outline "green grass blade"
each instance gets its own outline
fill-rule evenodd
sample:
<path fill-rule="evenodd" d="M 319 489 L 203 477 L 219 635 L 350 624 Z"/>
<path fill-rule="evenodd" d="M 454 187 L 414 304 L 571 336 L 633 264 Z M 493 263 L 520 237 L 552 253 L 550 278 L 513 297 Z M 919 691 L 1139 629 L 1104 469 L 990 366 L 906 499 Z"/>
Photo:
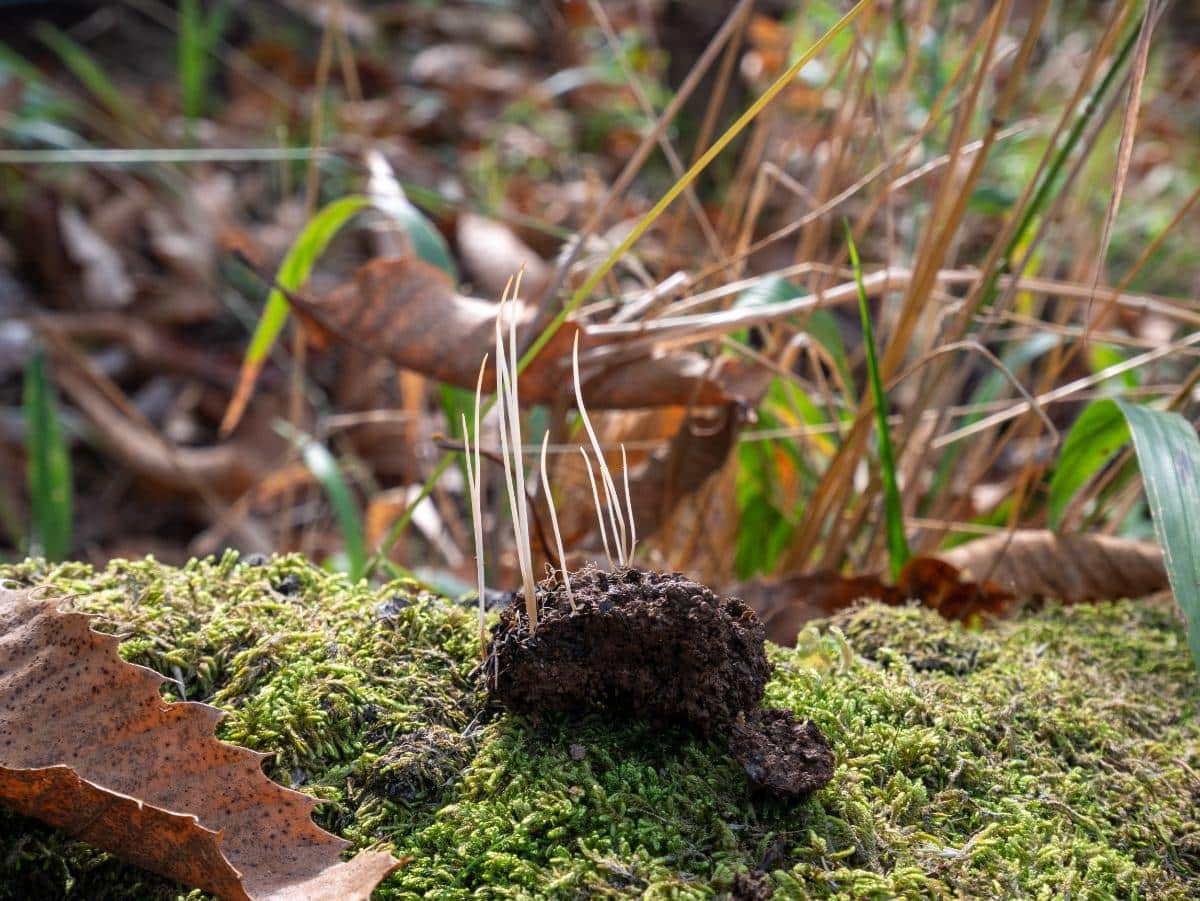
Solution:
<path fill-rule="evenodd" d="M 41 85 L 45 83 L 43 75 L 33 64 L 4 44 L 0 42 L 0 75 L 6 76 L 13 75 L 30 85 Z"/>
<path fill-rule="evenodd" d="M 179 34 L 177 56 L 181 103 L 183 112 L 189 129 L 194 128 L 195 121 L 205 113 L 206 91 L 215 44 L 219 39 L 229 13 L 229 2 L 218 3 L 207 15 L 202 9 L 199 0 L 181 0 L 179 7 Z"/>
<path fill-rule="evenodd" d="M 349 565 L 349 576 L 356 581 L 362 578 L 366 570 L 367 555 L 362 518 L 357 504 L 336 459 L 325 446 L 306 434 L 296 432 L 284 423 L 280 423 L 276 426 L 292 439 L 300 451 L 303 462 L 323 488 L 333 510 L 341 532 Z"/>
<path fill-rule="evenodd" d="M 318 212 L 300 234 L 282 261 L 275 279 L 281 288 L 291 291 L 301 290 L 313 267 L 332 239 L 354 215 L 370 205 L 369 198 L 353 195 L 333 201 Z M 261 364 L 266 358 L 286 321 L 289 309 L 286 297 L 279 288 L 273 288 L 269 295 L 263 315 L 260 319 L 247 351 L 248 362 Z"/>
<path fill-rule="evenodd" d="M 70 547 L 73 518 L 73 493 L 71 464 L 64 437 L 60 414 L 46 370 L 43 353 L 39 349 L 29 361 L 25 372 L 23 404 L 28 432 L 28 483 L 32 505 L 32 521 L 30 554 L 53 560 L 64 560 Z"/>
<path fill-rule="evenodd" d="M 297 291 L 303 286 L 316 262 L 333 238 L 355 214 L 372 204 L 365 196 L 352 195 L 333 201 L 319 211 L 307 225 L 287 252 L 276 275 L 277 286 L 271 290 L 244 357 L 238 384 L 221 425 L 222 434 L 228 435 L 237 424 L 253 390 L 258 374 L 287 320 L 290 311 L 287 300 L 280 288 Z"/>
<path fill-rule="evenodd" d="M 990 307 L 998 295 L 998 282 L 1000 275 L 1011 272 L 1017 249 L 1024 246 L 1035 219 L 1044 212 L 1060 185 L 1060 175 L 1071 157 L 1093 115 L 1100 110 L 1109 91 L 1117 82 L 1117 77 L 1134 48 L 1141 26 L 1130 30 L 1113 60 L 1109 63 L 1101 82 L 1089 97 L 1065 139 L 1057 149 L 1032 198 L 1020 215 L 1017 225 L 1004 249 L 999 266 L 989 274 L 981 296 L 983 308 Z"/>
<path fill-rule="evenodd" d="M 1114 402 L 1123 412 L 1133 439 L 1157 538 L 1162 548 L 1168 576 L 1173 592 L 1187 619 L 1189 642 L 1194 660 L 1200 666 L 1200 512 L 1200 440 L 1191 424 L 1177 413 L 1154 410 L 1119 399 Z"/>
<path fill-rule="evenodd" d="M 70 71 L 97 99 L 104 106 L 120 120 L 129 122 L 132 118 L 130 109 L 122 93 L 86 49 L 78 44 L 60 30 L 47 23 L 40 23 L 36 30 L 38 38 L 50 48 Z"/>
<path fill-rule="evenodd" d="M 905 533 L 902 503 L 898 489 L 893 449 L 887 423 L 888 415 L 887 399 L 884 393 L 859 257 L 849 224 L 845 223 L 849 252 L 857 287 L 858 300 L 870 386 L 877 424 L 879 453 L 883 490 L 890 572 L 894 580 L 911 556 Z"/>
<path fill-rule="evenodd" d="M 1050 482 L 1048 502 L 1048 523 L 1051 529 L 1059 529 L 1064 515 L 1073 497 L 1131 437 L 1124 413 L 1113 400 L 1103 399 L 1091 403 L 1074 423 L 1063 444 L 1057 466 Z"/>

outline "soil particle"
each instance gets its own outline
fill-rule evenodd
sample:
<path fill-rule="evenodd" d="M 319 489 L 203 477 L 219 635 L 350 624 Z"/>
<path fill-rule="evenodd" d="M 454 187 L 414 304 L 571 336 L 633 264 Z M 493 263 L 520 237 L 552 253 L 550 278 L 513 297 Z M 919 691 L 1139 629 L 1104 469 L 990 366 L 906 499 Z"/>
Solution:
<path fill-rule="evenodd" d="M 774 888 L 765 878 L 762 874 L 755 872 L 739 873 L 734 876 L 730 898 L 734 901 L 770 901 L 774 895 Z"/>
<path fill-rule="evenodd" d="M 287 573 L 272 585 L 275 591 L 285 596 L 292 596 L 298 593 L 304 587 L 300 577 L 293 573 Z"/>
<path fill-rule="evenodd" d="M 764 649 L 764 627 L 754 612 L 739 599 L 718 597 L 711 589 L 682 575 L 628 569 L 607 573 L 590 567 L 570 575 L 575 610 L 562 584 L 549 580 L 538 587 L 539 621 L 536 635 L 529 635 L 523 594 L 517 593 L 494 627 L 485 672 L 490 692 L 508 709 L 537 721 L 549 715 L 603 708 L 612 716 L 661 723 L 687 723 L 707 736 L 728 735 L 732 751 L 756 786 L 787 798 L 796 798 L 826 785 L 833 773 L 833 755 L 828 743 L 813 723 L 798 723 L 788 711 L 757 709 L 771 671 Z"/>
<path fill-rule="evenodd" d="M 779 709 L 757 709 L 748 713 L 744 720 L 733 724 L 729 740 L 730 751 L 742 765 L 754 786 L 782 797 L 802 797 L 827 784 L 833 776 L 834 758 L 831 746 L 813 722 L 799 722 L 790 711 Z"/>
<path fill-rule="evenodd" d="M 727 731 L 740 712 L 757 704 L 771 671 L 763 647 L 765 632 L 755 613 L 738 599 L 721 599 L 707 587 L 683 576 L 628 569 L 611 574 L 587 568 L 570 576 L 577 609 L 573 612 L 563 586 L 555 584 L 538 591 L 539 621 L 536 636 L 529 636 L 523 596 L 518 594 L 494 627 L 487 672 L 491 691 L 509 710 L 537 719 L 551 713 L 576 712 L 597 705 L 639 720 L 690 723 L 708 736 Z"/>

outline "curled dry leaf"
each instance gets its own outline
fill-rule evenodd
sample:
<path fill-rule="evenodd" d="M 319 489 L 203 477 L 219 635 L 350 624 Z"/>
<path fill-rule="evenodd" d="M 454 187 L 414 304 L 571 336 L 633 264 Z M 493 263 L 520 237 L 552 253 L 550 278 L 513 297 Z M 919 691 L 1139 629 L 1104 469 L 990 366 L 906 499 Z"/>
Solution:
<path fill-rule="evenodd" d="M 456 228 L 456 242 L 459 257 L 478 290 L 490 296 L 501 296 L 508 278 L 523 267 L 522 285 L 528 297 L 539 298 L 551 280 L 553 273 L 551 267 L 531 248 L 527 245 L 505 224 L 467 211 L 459 216 Z"/>
<path fill-rule="evenodd" d="M 956 567 L 972 578 L 987 578 L 1018 597 L 1038 596 L 1058 599 L 1068 603 L 1142 597 L 1169 587 L 1161 551 L 1156 544 L 1090 534 L 1061 535 L 1047 530 L 1019 530 L 1011 535 L 1001 534 L 974 541 L 938 555 L 940 559 Z"/>
<path fill-rule="evenodd" d="M 1010 612 L 1018 599 L 1045 598 L 1071 603 L 1139 598 L 1169 587 L 1160 549 L 1154 544 L 1098 535 L 1060 535 L 1047 530 L 1020 530 L 979 539 L 932 557 L 915 557 L 904 567 L 895 585 L 887 585 L 875 574 L 847 577 L 831 572 L 810 573 L 775 582 L 749 583 L 734 590 L 756 610 L 766 625 L 769 640 L 791 646 L 801 625 L 810 620 L 826 617 L 864 598 L 891 604 L 917 600 L 956 620 L 979 614 L 1002 615 Z"/>
<path fill-rule="evenodd" d="M 645 466 L 633 481 L 638 504 L 635 510 L 638 533 L 647 536 L 655 534 L 662 523 L 668 519 L 684 498 L 699 490 L 711 476 L 724 466 L 735 446 L 745 420 L 742 405 L 732 403 L 719 410 L 684 413 L 666 448 L 653 453 Z"/>
<path fill-rule="evenodd" d="M 164 703 L 158 691 L 164 679 L 152 670 L 124 662 L 117 653 L 118 638 L 93 631 L 85 614 L 59 611 L 60 599 L 40 597 L 33 589 L 0 589 L 0 803 L 42 820 L 141 867 L 235 900 L 364 899 L 399 862 L 386 852 L 363 852 L 346 862 L 339 856 L 350 844 L 318 828 L 309 815 L 316 800 L 271 782 L 260 770 L 261 754 L 217 741 L 212 732 L 222 713 L 211 706 L 195 703 Z"/>
<path fill-rule="evenodd" d="M 766 625 L 768 638 L 776 643 L 789 646 L 794 645 L 799 629 L 810 620 L 829 616 L 864 599 L 897 605 L 916 600 L 952 619 L 964 619 L 980 615 L 998 616 L 1010 612 L 1014 597 L 992 581 L 976 582 L 950 563 L 931 557 L 915 557 L 904 566 L 894 585 L 887 584 L 876 574 L 846 576 L 827 571 L 804 574 L 773 583 L 753 583 L 739 587 L 735 592 L 754 608 Z"/>
<path fill-rule="evenodd" d="M 494 340 L 495 302 L 457 294 L 447 274 L 412 255 L 372 260 L 358 269 L 353 279 L 322 297 L 313 298 L 297 292 L 286 292 L 292 305 L 305 320 L 349 344 L 391 359 L 395 364 L 458 387 L 474 389 L 480 362 Z M 663 406 L 719 405 L 736 400 L 711 373 L 711 362 L 691 352 L 677 352 L 667 355 L 648 355 L 608 367 L 585 378 L 584 393 L 589 409 L 640 409 Z M 577 325 L 567 324 L 556 332 L 552 339 L 520 377 L 520 398 L 526 404 L 550 403 L 571 385 L 567 365 Z M 526 338 L 537 313 L 532 306 L 516 301 L 512 304 Z M 494 389 L 494 369 L 485 373 L 485 391 Z M 597 344 L 583 331 L 580 345 L 586 349 Z"/>
<path fill-rule="evenodd" d="M 89 306 L 95 309 L 109 309 L 125 307 L 134 300 L 135 289 L 119 253 L 93 229 L 76 208 L 65 206 L 60 209 L 58 223 L 62 241 L 68 256 L 81 272 L 83 294 Z"/>

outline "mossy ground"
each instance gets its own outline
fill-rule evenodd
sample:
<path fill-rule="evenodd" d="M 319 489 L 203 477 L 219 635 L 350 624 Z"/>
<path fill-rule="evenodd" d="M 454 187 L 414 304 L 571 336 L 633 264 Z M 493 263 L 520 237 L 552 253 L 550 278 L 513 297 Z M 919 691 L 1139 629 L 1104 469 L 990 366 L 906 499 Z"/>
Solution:
<path fill-rule="evenodd" d="M 520 719 L 486 710 L 469 676 L 479 657 L 472 612 L 398 582 L 376 592 L 348 584 L 291 556 L 254 567 L 231 554 L 175 570 L 147 562 L 114 562 L 107 570 L 29 563 L 0 569 L 0 576 L 31 582 L 48 579 L 125 636 L 122 654 L 180 681 L 188 700 L 205 700 L 228 711 L 220 736 L 273 754 L 269 775 L 329 801 L 317 814 L 323 825 L 363 846 L 384 841 L 412 860 L 380 887 L 378 898 L 587 897 L 703 898 L 728 892 L 735 873 L 766 864 L 777 897 L 1200 897 L 1200 687 L 1175 612 L 1168 606 L 1138 603 L 1050 609 L 982 631 L 965 630 L 925 611 L 871 606 L 805 631 L 797 650 L 771 649 L 776 671 L 765 701 L 814 718 L 834 745 L 839 764 L 832 784 L 798 807 L 751 799 L 744 776 L 716 741 L 592 717 L 533 730 Z M 164 899 L 188 896 L 186 890 L 121 864 L 30 820 L 0 812 L 0 898 Z"/>

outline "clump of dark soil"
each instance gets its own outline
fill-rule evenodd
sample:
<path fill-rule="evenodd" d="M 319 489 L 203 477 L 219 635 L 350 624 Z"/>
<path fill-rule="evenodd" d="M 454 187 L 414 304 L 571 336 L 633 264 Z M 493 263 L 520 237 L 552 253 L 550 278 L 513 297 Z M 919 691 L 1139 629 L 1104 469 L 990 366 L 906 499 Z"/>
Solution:
<path fill-rule="evenodd" d="M 774 895 L 774 889 L 761 873 L 737 873 L 733 880 L 730 897 L 732 901 L 770 901 Z"/>
<path fill-rule="evenodd" d="M 729 739 L 730 752 L 744 767 L 751 781 L 759 788 L 784 797 L 802 797 L 827 784 L 833 776 L 834 757 L 830 746 L 815 724 L 796 720 L 790 711 L 779 709 L 755 709 L 747 714 L 744 720 L 733 725 Z"/>
<path fill-rule="evenodd" d="M 678 573 L 666 574 L 630 568 L 608 573 L 590 567 L 571 574 L 574 609 L 563 584 L 549 580 L 538 589 L 539 620 L 536 634 L 530 635 L 523 594 L 517 594 L 495 625 L 484 671 L 489 690 L 508 710 L 539 720 L 549 715 L 603 708 L 610 714 L 657 723 L 686 723 L 707 736 L 728 735 L 735 754 L 757 786 L 792 798 L 826 785 L 832 775 L 832 751 L 813 723 L 799 724 L 788 712 L 756 710 L 771 671 L 764 649 L 765 629 L 755 612 L 739 599 L 718 597 L 711 589 Z"/>

